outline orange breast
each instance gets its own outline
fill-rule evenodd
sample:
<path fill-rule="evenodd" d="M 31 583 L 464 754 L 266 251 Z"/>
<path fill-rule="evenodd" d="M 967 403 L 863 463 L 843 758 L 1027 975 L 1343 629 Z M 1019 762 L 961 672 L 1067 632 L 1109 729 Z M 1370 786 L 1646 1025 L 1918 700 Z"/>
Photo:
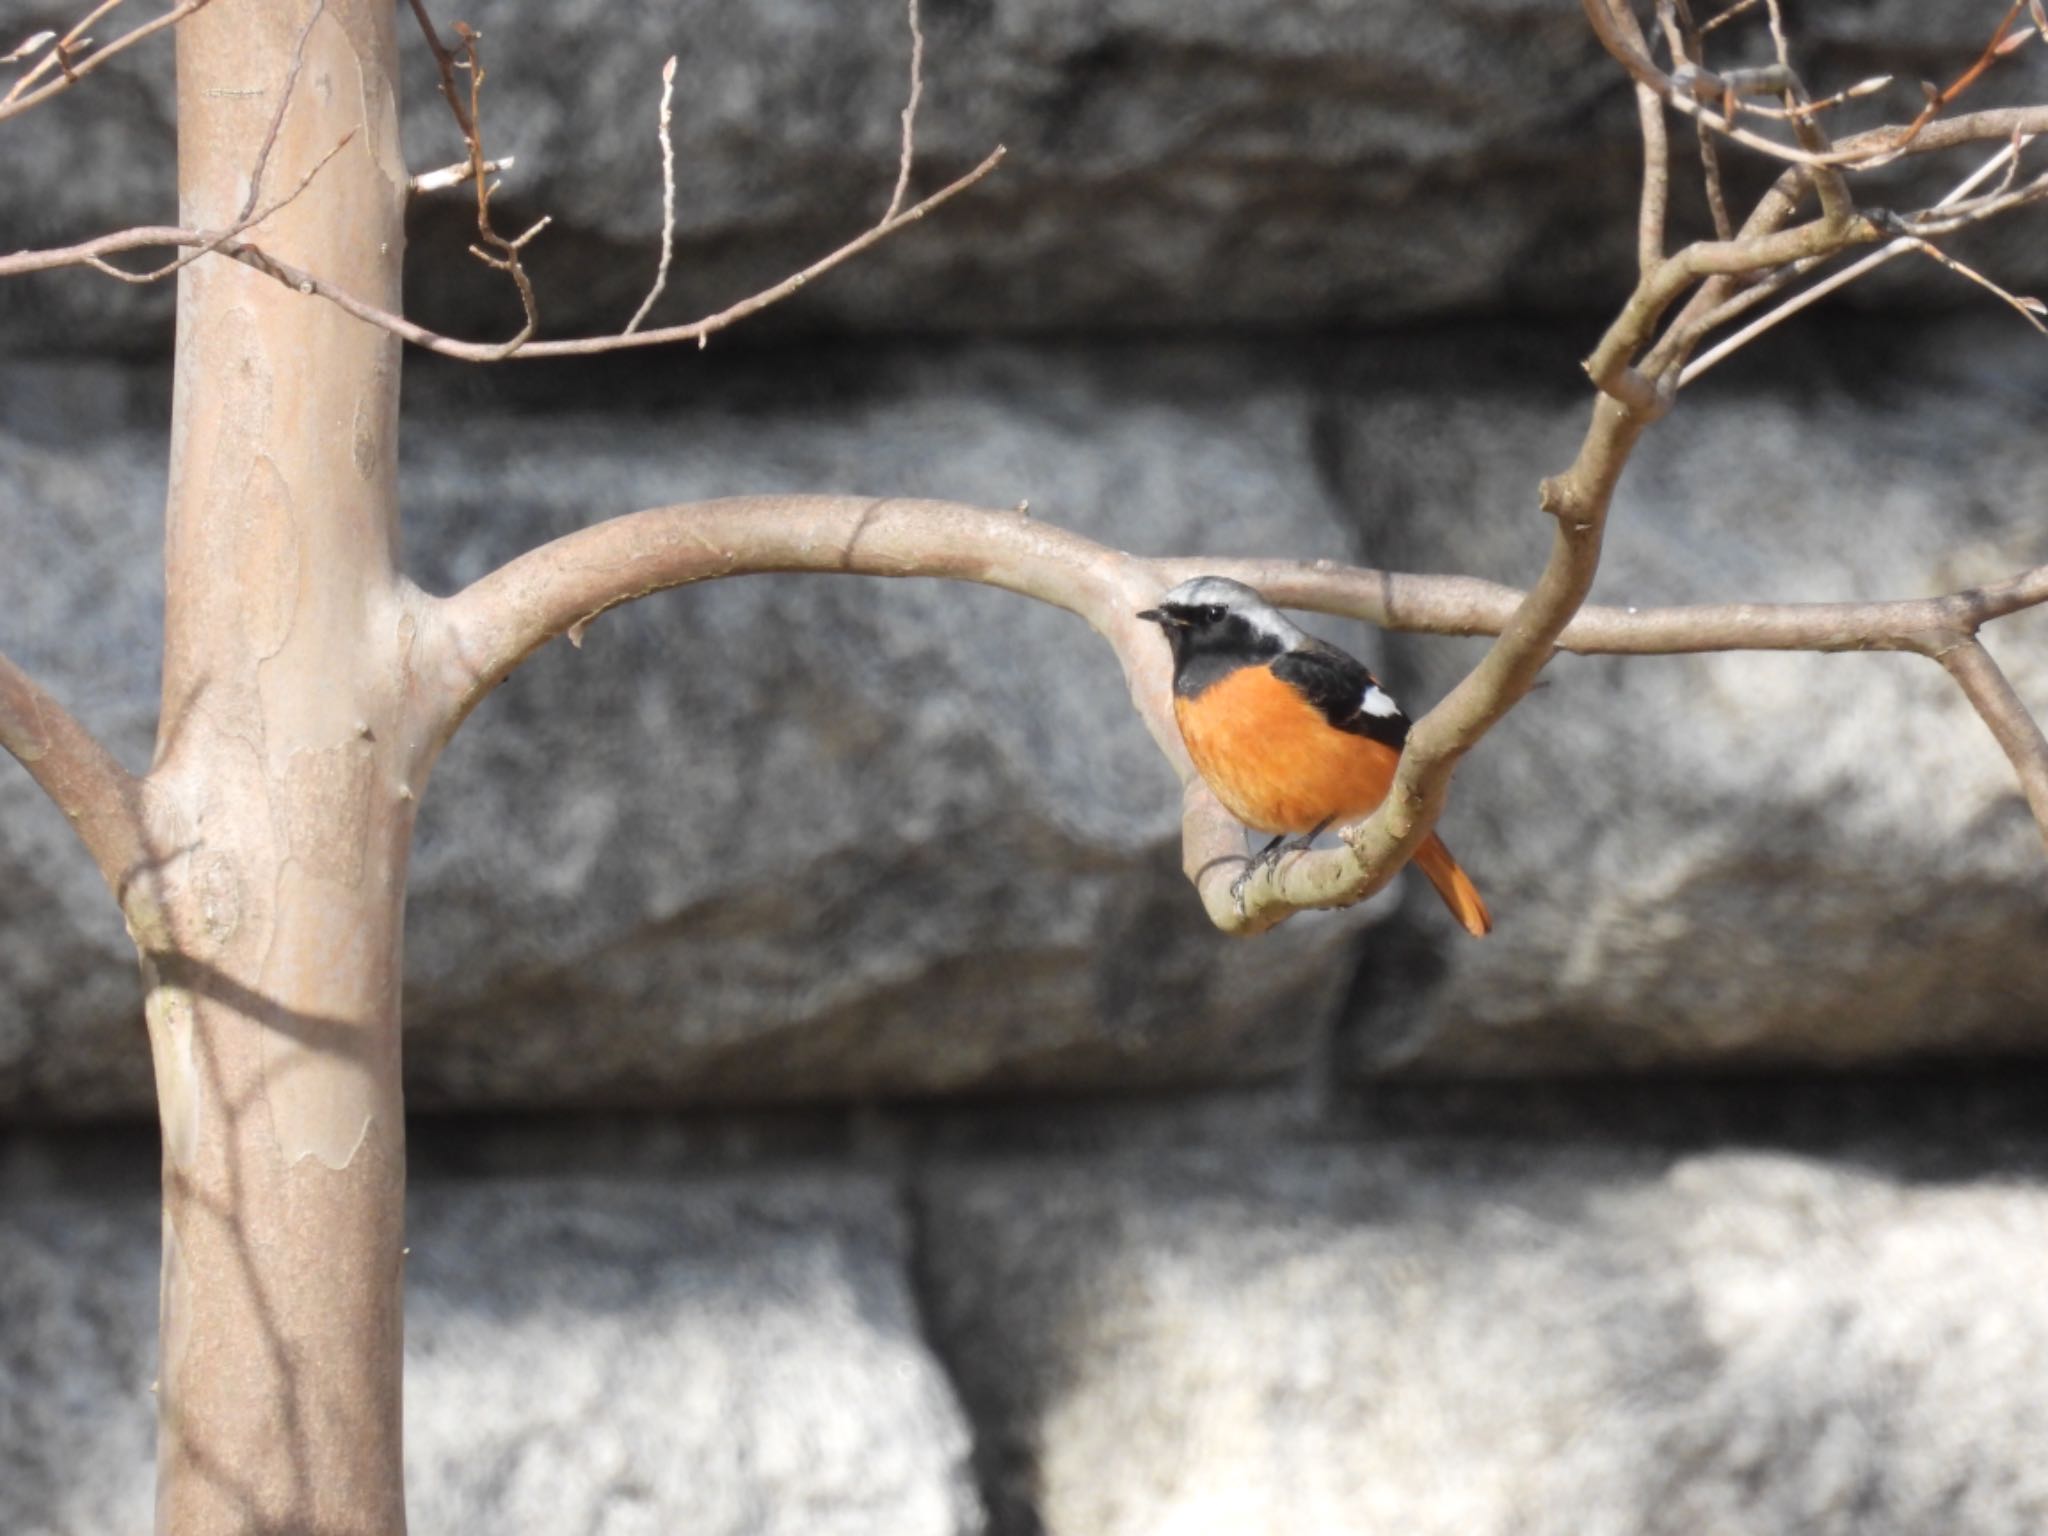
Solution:
<path fill-rule="evenodd" d="M 1241 667 L 1193 698 L 1175 696 L 1175 714 L 1192 761 L 1224 806 L 1247 826 L 1269 833 L 1306 833 L 1327 819 L 1347 820 L 1367 814 L 1383 800 L 1393 780 L 1399 753 L 1385 744 L 1335 728 L 1299 692 L 1262 665 Z"/>

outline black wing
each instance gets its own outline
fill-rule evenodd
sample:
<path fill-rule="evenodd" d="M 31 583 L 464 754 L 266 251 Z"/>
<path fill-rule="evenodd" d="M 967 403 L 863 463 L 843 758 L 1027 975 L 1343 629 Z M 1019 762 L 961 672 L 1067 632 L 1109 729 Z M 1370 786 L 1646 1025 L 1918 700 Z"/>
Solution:
<path fill-rule="evenodd" d="M 1398 751 L 1404 746 L 1411 723 L 1364 665 L 1339 648 L 1313 638 L 1300 647 L 1286 653 L 1270 664 L 1275 674 L 1298 689 L 1337 728 L 1378 741 Z"/>

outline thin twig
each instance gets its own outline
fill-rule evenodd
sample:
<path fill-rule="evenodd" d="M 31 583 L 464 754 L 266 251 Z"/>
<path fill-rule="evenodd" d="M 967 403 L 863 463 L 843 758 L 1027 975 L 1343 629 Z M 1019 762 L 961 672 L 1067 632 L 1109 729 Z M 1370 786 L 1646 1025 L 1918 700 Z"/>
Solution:
<path fill-rule="evenodd" d="M 215 250 L 232 254 L 244 245 L 238 238 L 298 198 L 329 163 L 353 140 L 358 130 L 352 127 L 303 175 L 290 191 L 262 208 L 244 215 L 236 224 L 191 241 L 189 231 L 146 228 L 120 232 L 56 252 L 25 252 L 13 257 L 0 257 L 0 277 L 73 265 L 82 265 L 131 285 L 150 285 L 174 274 Z M 132 272 L 110 263 L 105 257 L 129 250 L 188 244 L 193 247 L 171 261 L 143 272 Z"/>
<path fill-rule="evenodd" d="M 467 146 L 471 151 L 473 169 L 482 158 L 477 151 L 477 134 L 455 82 L 456 60 L 442 42 L 422 0 L 409 0 L 409 4 L 436 66 L 438 89 L 455 120 Z"/>
<path fill-rule="evenodd" d="M 20 46 L 10 58 L 10 62 L 38 50 L 45 43 L 51 44 L 47 51 L 11 86 L 2 100 L 12 102 L 55 69 L 75 82 L 77 67 L 73 61 L 75 55 L 90 46 L 89 29 L 120 6 L 126 0 L 101 0 L 97 5 L 62 35 L 46 30 Z"/>
<path fill-rule="evenodd" d="M 914 125 L 923 87 L 923 55 L 925 41 L 920 22 L 919 0 L 908 0 L 907 7 L 909 28 L 912 42 L 908 101 L 901 114 L 901 138 L 898 173 L 889 203 L 883 217 L 885 222 L 896 215 L 902 207 L 908 192 L 915 151 Z"/>
<path fill-rule="evenodd" d="M 1723 92 L 1722 80 L 1700 69 L 1684 84 L 1658 67 L 1643 50 L 1633 46 L 1613 17 L 1606 0 L 1581 0 L 1582 7 L 1603 46 L 1638 82 L 1649 86 L 1674 108 L 1705 123 L 1724 136 L 1781 162 L 1813 168 L 1873 169 L 1907 156 L 1963 141 L 1952 134 L 1929 138 L 1942 121 L 1922 116 L 1907 124 L 1887 126 L 1856 135 L 1824 154 L 1785 144 L 1737 126 L 1725 111 L 1717 113 L 1701 100 L 1702 92 L 1717 100 Z M 1981 138 L 1983 123 L 2000 118 L 2030 134 L 2048 128 L 2048 106 L 2020 109 L 1997 109 L 1979 114 L 1964 138 Z M 1960 81 L 1951 91 L 1958 93 L 1967 82 Z"/>
<path fill-rule="evenodd" d="M 1979 57 L 1960 77 L 1944 90 L 1932 91 L 1922 112 L 1907 126 L 1901 144 L 1908 144 L 1946 107 L 1972 86 L 1987 71 L 2000 55 L 2000 47 L 2027 0 L 2012 0 L 2010 7 Z"/>
<path fill-rule="evenodd" d="M 1993 280 L 1923 239 L 1908 237 L 1901 242 L 1909 249 L 1924 255 L 1953 272 L 1987 290 L 2013 308 L 2037 331 L 2048 335 L 2048 324 L 2044 324 L 2043 315 L 2048 313 L 2048 305 L 2038 298 L 2013 294 Z"/>
<path fill-rule="evenodd" d="M 1703 36 L 1734 20 L 1756 7 L 1760 0 L 1734 0 L 1733 4 L 1709 19 L 1701 26 L 1700 31 Z"/>
<path fill-rule="evenodd" d="M 545 216 L 517 237 L 508 239 L 496 230 L 491 213 L 491 198 L 496 186 L 484 168 L 487 162 L 482 136 L 481 91 L 487 75 L 480 51 L 481 35 L 465 23 L 456 22 L 459 54 L 444 46 L 422 0 L 408 1 L 435 63 L 440 93 L 449 107 L 469 152 L 477 209 L 478 243 L 468 247 L 473 256 L 512 279 L 524 312 L 521 330 L 497 349 L 501 357 L 514 354 L 539 330 L 538 300 L 522 260 L 522 249 L 552 222 Z M 468 72 L 467 106 L 455 77 L 459 69 Z"/>
<path fill-rule="evenodd" d="M 1665 258 L 1669 187 L 1669 148 L 1664 103 L 1645 85 L 1636 86 L 1640 138 L 1643 150 L 1643 171 L 1638 203 L 1638 270 L 1646 276 Z M 1649 46 L 1626 0 L 1608 0 L 1612 14 L 1639 48 Z"/>
<path fill-rule="evenodd" d="M 279 94 L 277 104 L 250 173 L 248 194 L 231 227 L 249 228 L 251 212 L 258 206 L 268 162 L 293 99 L 304 62 L 306 46 L 315 25 L 325 10 L 326 0 L 315 0 L 294 44 L 285 80 Z"/>
<path fill-rule="evenodd" d="M 1834 109 L 1849 102 L 1878 93 L 1893 84 L 1895 77 L 1885 75 L 1867 78 L 1826 97 L 1781 108 L 1773 108 L 1758 102 L 1745 103 L 1745 111 L 1754 115 L 1789 122 Z"/>
<path fill-rule="evenodd" d="M 1703 120 L 1693 119 L 1703 185 L 1717 239 L 1727 240 L 1734 237 L 1734 228 L 1727 204 L 1715 135 Z M 1683 62 L 1705 69 L 1703 34 L 1694 22 L 1689 0 L 1659 0 L 1658 12 L 1674 63 Z M 1639 82 L 1635 82 L 1639 94 L 1649 88 Z"/>
<path fill-rule="evenodd" d="M 209 0 L 182 0 L 173 9 L 136 28 L 73 64 L 63 56 L 61 40 L 48 57 L 62 66 L 62 75 L 33 90 L 25 89 L 32 80 L 48 70 L 42 65 L 26 74 L 0 103 L 0 122 L 27 111 L 70 88 L 125 51 L 166 28 L 173 27 L 213 2 Z M 108 0 L 91 14 L 101 16 L 120 0 Z M 89 17 L 73 30 L 81 30 L 93 17 Z"/>
<path fill-rule="evenodd" d="M 2041 175 L 2015 189 L 1993 192 L 1957 205 L 1944 213 L 1934 210 L 1904 216 L 1897 221 L 1913 234 L 1926 237 L 1946 235 L 2012 210 L 2048 199 L 2048 175 Z"/>
<path fill-rule="evenodd" d="M 658 118 L 663 180 L 663 230 L 658 268 L 652 287 L 623 330 L 625 334 L 635 333 L 664 290 L 668 279 L 673 249 L 676 201 L 671 109 L 674 79 L 678 60 L 672 55 L 664 65 Z"/>
<path fill-rule="evenodd" d="M 466 342 L 446 336 L 362 300 L 313 273 L 275 257 L 254 242 L 173 226 L 148 226 L 115 232 L 73 246 L 0 255 L 0 278 L 70 266 L 92 266 L 95 259 L 127 251 L 165 246 L 202 246 L 249 266 L 304 295 L 317 297 L 378 328 L 435 354 L 476 362 L 496 362 L 512 358 L 584 356 L 707 338 L 780 301 L 948 202 L 990 174 L 1006 153 L 1000 146 L 970 172 L 781 281 L 711 315 L 687 323 L 634 333 L 528 343 L 514 351 L 503 344 Z"/>
<path fill-rule="evenodd" d="M 1896 240 L 1789 299 L 1686 364 L 1678 380 L 1682 388 L 1761 335 L 1812 304 L 1910 250 L 1907 240 Z M 2008 143 L 1955 186 L 1933 206 L 1937 209 L 1953 206 L 1973 192 L 1986 179 L 2014 162 L 2031 137 L 2015 135 Z M 1701 334 L 1711 327 L 1701 326 Z"/>

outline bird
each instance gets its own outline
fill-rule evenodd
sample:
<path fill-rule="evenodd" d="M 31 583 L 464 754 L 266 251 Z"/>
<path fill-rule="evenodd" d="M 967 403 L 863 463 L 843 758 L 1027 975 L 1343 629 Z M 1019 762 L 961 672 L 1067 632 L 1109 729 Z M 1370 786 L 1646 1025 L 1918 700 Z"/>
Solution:
<path fill-rule="evenodd" d="M 1173 652 L 1173 711 L 1191 760 L 1221 804 L 1250 829 L 1275 835 L 1246 871 L 1278 855 L 1291 835 L 1302 849 L 1333 822 L 1365 816 L 1380 805 L 1389 791 L 1412 722 L 1367 667 L 1344 650 L 1301 629 L 1247 584 L 1210 574 L 1181 582 L 1137 618 L 1159 625 Z M 1489 933 L 1493 921 L 1481 894 L 1434 832 L 1412 857 L 1462 926 L 1476 938 Z"/>

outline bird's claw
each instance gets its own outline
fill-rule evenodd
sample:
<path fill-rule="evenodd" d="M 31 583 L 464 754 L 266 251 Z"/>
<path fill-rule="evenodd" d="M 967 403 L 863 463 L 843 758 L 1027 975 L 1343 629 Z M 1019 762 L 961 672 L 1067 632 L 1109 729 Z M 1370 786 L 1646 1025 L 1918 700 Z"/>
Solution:
<path fill-rule="evenodd" d="M 1324 821 L 1306 834 L 1291 840 L 1284 834 L 1275 837 L 1255 855 L 1247 859 L 1245 867 L 1231 884 L 1230 892 L 1240 916 L 1246 915 L 1245 889 L 1262 869 L 1277 866 L 1281 858 L 1290 853 L 1310 851 L 1314 840 L 1331 826 L 1332 818 Z"/>

